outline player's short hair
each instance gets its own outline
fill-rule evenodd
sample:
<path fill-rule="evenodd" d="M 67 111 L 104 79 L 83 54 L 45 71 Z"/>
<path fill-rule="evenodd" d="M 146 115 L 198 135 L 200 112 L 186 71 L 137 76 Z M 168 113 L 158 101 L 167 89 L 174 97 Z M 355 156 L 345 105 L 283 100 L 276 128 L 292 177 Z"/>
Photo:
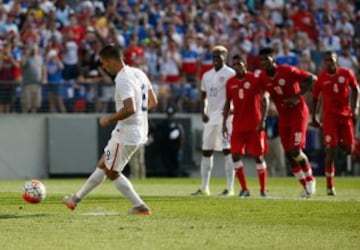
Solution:
<path fill-rule="evenodd" d="M 103 58 L 116 60 L 117 61 L 122 61 L 123 59 L 123 57 L 120 46 L 112 44 L 109 44 L 102 48 L 100 52 L 99 51 L 99 56 Z"/>
<path fill-rule="evenodd" d="M 269 55 L 274 56 L 274 49 L 270 47 L 265 47 L 261 49 L 260 48 L 259 55 L 261 56 L 265 55 Z"/>
<path fill-rule="evenodd" d="M 227 55 L 228 53 L 228 51 L 226 47 L 222 45 L 217 45 L 213 47 L 212 52 L 221 52 L 219 53 Z"/>
<path fill-rule="evenodd" d="M 331 56 L 335 55 L 337 58 L 337 56 L 336 52 L 331 50 L 328 50 L 324 52 L 324 57 L 327 56 Z"/>
<path fill-rule="evenodd" d="M 238 60 L 246 64 L 246 62 L 244 58 L 240 55 L 239 54 L 235 54 L 232 58 L 232 60 Z"/>

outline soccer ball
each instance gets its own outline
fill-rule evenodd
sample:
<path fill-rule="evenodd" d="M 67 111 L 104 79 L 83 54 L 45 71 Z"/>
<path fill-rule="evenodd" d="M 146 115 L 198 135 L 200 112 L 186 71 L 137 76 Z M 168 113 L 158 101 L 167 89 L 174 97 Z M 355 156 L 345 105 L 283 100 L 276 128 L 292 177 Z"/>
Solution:
<path fill-rule="evenodd" d="M 45 199 L 46 193 L 46 189 L 43 183 L 38 180 L 29 180 L 31 181 L 26 181 L 23 187 L 22 194 L 23 199 L 27 202 L 32 203 L 39 203 L 43 200 Z"/>

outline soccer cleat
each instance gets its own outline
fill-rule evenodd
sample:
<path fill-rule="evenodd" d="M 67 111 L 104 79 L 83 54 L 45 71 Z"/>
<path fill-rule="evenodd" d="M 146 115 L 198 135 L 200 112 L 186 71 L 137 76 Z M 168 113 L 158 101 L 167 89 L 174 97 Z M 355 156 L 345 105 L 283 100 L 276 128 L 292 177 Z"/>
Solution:
<path fill-rule="evenodd" d="M 241 190 L 239 194 L 239 197 L 246 198 L 244 197 L 249 197 L 250 196 L 250 192 L 247 190 Z"/>
<path fill-rule="evenodd" d="M 141 205 L 136 207 L 134 207 L 127 213 L 130 215 L 151 215 L 151 212 L 149 208 L 144 204 Z"/>
<path fill-rule="evenodd" d="M 305 183 L 307 193 L 311 195 L 311 194 L 315 194 L 316 192 L 316 182 L 315 178 L 311 181 L 307 181 L 306 184 Z"/>
<path fill-rule="evenodd" d="M 210 192 L 207 190 L 198 189 L 197 191 L 191 194 L 191 195 L 196 196 L 210 196 Z"/>
<path fill-rule="evenodd" d="M 335 196 L 336 194 L 336 192 L 335 187 L 328 187 L 327 190 L 327 195 L 331 196 Z"/>
<path fill-rule="evenodd" d="M 223 196 L 229 197 L 230 196 L 234 196 L 234 191 L 232 190 L 224 189 L 224 191 L 218 195 Z"/>
<path fill-rule="evenodd" d="M 305 189 L 303 190 L 302 191 L 299 196 L 300 199 L 305 199 L 310 198 L 311 194 L 306 191 L 308 190 Z"/>
<path fill-rule="evenodd" d="M 260 191 L 260 196 L 263 198 L 267 198 L 268 196 L 267 192 L 265 191 Z"/>
<path fill-rule="evenodd" d="M 63 198 L 63 202 L 67 207 L 68 208 L 71 210 L 75 210 L 75 209 L 77 205 L 80 201 L 80 199 L 73 195 L 69 196 L 66 196 Z"/>

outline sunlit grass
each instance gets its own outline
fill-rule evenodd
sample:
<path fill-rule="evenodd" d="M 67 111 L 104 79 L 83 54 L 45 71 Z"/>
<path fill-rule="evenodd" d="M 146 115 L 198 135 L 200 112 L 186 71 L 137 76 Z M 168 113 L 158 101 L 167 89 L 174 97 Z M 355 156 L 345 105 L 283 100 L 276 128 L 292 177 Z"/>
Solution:
<path fill-rule="evenodd" d="M 199 187 L 199 179 L 150 179 L 133 181 L 134 186 L 151 208 L 153 213 L 151 216 L 127 216 L 127 210 L 132 207 L 130 203 L 122 197 L 108 180 L 100 186 L 83 201 L 74 212 L 66 209 L 61 202 L 63 196 L 75 191 L 84 183 L 85 179 L 52 179 L 42 180 L 47 188 L 47 197 L 43 203 L 35 205 L 25 203 L 21 198 L 21 188 L 24 181 L 0 181 L 1 191 L 0 207 L 1 249 L 174 249 L 358 249 L 360 244 L 360 178 L 336 178 L 337 197 L 328 197 L 325 193 L 325 179 L 318 178 L 317 195 L 307 200 L 298 200 L 297 196 L 300 192 L 300 185 L 292 178 L 273 178 L 268 181 L 270 199 L 260 199 L 257 180 L 252 177 L 249 181 L 251 197 L 245 200 L 237 197 L 223 198 L 216 195 L 223 190 L 225 179 L 211 179 L 212 197 L 193 197 L 188 195 Z"/>

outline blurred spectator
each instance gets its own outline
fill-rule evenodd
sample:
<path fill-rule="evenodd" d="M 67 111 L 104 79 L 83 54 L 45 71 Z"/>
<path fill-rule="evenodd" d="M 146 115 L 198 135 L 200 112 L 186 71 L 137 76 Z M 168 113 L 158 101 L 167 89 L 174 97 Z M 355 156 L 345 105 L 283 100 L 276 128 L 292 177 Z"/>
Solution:
<path fill-rule="evenodd" d="M 300 2 L 298 11 L 295 12 L 291 17 L 292 20 L 294 24 L 294 28 L 306 33 L 308 37 L 314 40 L 317 39 L 318 31 L 317 33 L 315 18 L 313 14 L 309 11 L 308 10 L 308 6 L 307 2 L 303 0 L 303 1 Z M 295 7 L 296 9 L 296 6 L 292 6 Z"/>
<path fill-rule="evenodd" d="M 161 106 L 162 111 L 165 111 L 167 106 L 168 106 L 170 101 L 175 102 L 179 94 L 178 91 L 180 88 L 179 84 L 181 75 L 180 69 L 182 64 L 182 61 L 178 45 L 174 40 L 169 40 L 168 47 L 167 49 L 163 51 L 161 62 L 161 79 L 162 85 L 159 86 L 159 102 Z M 171 96 L 173 100 L 170 100 Z"/>
<path fill-rule="evenodd" d="M 259 48 L 271 46 L 278 50 L 279 56 L 284 54 L 283 49 L 285 42 L 289 43 L 290 51 L 299 58 L 304 51 L 310 55 L 318 70 L 321 66 L 323 50 L 336 50 L 342 57 L 345 40 L 350 50 L 351 55 L 358 60 L 360 56 L 360 14 L 357 1 L 321 0 L 273 0 L 209 1 L 205 0 L 193 1 L 140 1 L 90 0 L 85 1 L 49 0 L 36 0 L 28 1 L 6 0 L 0 6 L 0 42 L 11 42 L 11 53 L 20 63 L 23 45 L 37 44 L 40 48 L 39 54 L 45 59 L 51 49 L 58 51 L 58 57 L 64 64 L 64 78 L 68 81 L 76 81 L 78 73 L 78 58 L 87 57 L 88 51 L 92 50 L 90 43 L 95 40 L 99 40 L 101 45 L 112 43 L 118 44 L 126 51 L 131 51 L 134 45 L 141 50 L 144 68 L 151 74 L 163 104 L 158 109 L 164 111 L 168 103 L 188 99 L 188 93 L 196 93 L 197 84 L 187 84 L 184 80 L 182 86 L 165 81 L 174 77 L 185 78 L 181 61 L 176 58 L 177 70 L 169 56 L 168 47 L 176 47 L 175 52 L 188 51 L 188 46 L 198 54 L 197 81 L 211 66 L 208 50 L 215 44 L 226 46 L 231 54 L 239 53 L 247 57 L 248 68 L 253 71 L 259 68 Z M 75 89 L 75 94 L 84 99 L 85 105 L 84 111 L 91 112 L 96 110 L 94 102 L 101 100 L 102 87 L 96 88 L 92 78 L 92 85 L 84 84 L 82 88 Z M 183 101 L 177 105 L 179 110 L 190 111 L 187 101 Z M 15 80 L 21 80 L 21 68 L 14 68 Z M 72 87 L 64 97 L 73 98 Z M 157 79 L 161 73 L 163 82 Z M 66 100 L 67 105 L 71 104 L 70 100 Z M 19 87 L 17 93 L 22 92 Z"/>
<path fill-rule="evenodd" d="M 20 67 L 20 63 L 16 59 L 12 53 L 12 48 L 10 43 L 6 42 L 0 52 L 0 113 L 10 113 L 14 99 L 14 92 L 16 85 L 16 74 L 15 76 L 16 69 Z"/>
<path fill-rule="evenodd" d="M 323 44 L 324 48 L 325 51 L 329 50 L 330 51 L 334 51 L 339 52 L 341 48 L 340 45 L 340 39 L 338 35 L 333 34 L 333 30 L 331 26 L 330 25 L 326 25 L 325 27 L 324 25 L 324 33 L 321 39 Z"/>
<path fill-rule="evenodd" d="M 63 64 L 59 58 L 57 51 L 53 49 L 48 52 L 46 60 L 46 66 L 45 64 L 47 75 L 47 91 L 49 108 L 49 112 L 54 113 L 58 111 L 61 113 L 66 113 L 66 108 L 64 104 L 62 93 L 64 89 L 63 85 L 64 83 L 62 75 L 62 71 L 64 67 Z"/>
<path fill-rule="evenodd" d="M 42 58 L 39 53 L 39 48 L 37 44 L 30 44 L 25 47 L 24 51 L 24 55 L 22 59 L 22 72 L 23 76 L 22 95 L 22 111 L 25 113 L 36 113 L 40 109 L 42 102 L 42 95 L 41 91 L 42 89 L 41 85 L 45 83 L 46 79 L 46 71 L 44 62 Z"/>
<path fill-rule="evenodd" d="M 280 65 L 286 64 L 285 65 L 297 66 L 299 62 L 298 55 L 290 51 L 290 43 L 287 41 L 285 41 L 282 46 L 282 52 L 277 55 L 276 59 L 276 63 Z"/>
<path fill-rule="evenodd" d="M 359 66 L 357 58 L 352 53 L 350 45 L 345 45 L 342 48 L 341 52 L 338 57 L 338 63 L 340 67 L 347 68 L 349 69 L 353 72 L 354 76 L 359 69 Z"/>
<path fill-rule="evenodd" d="M 77 79 L 79 71 L 78 66 L 78 44 L 75 42 L 74 37 L 74 31 L 69 29 L 64 35 L 64 41 L 62 51 L 62 60 L 64 65 L 63 76 L 64 80 L 68 82 L 74 81 Z"/>

